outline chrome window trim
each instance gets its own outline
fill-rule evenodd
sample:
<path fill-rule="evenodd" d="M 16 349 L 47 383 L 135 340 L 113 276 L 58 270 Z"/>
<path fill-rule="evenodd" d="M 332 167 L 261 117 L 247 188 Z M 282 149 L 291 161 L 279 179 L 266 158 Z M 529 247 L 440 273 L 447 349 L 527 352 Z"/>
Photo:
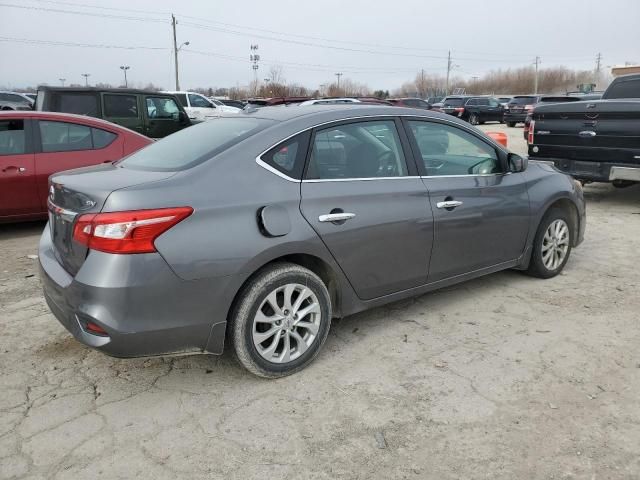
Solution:
<path fill-rule="evenodd" d="M 300 130 L 280 140 L 266 149 L 256 156 L 255 161 L 259 166 L 276 175 L 288 181 L 300 183 L 303 182 L 314 183 L 328 181 L 352 181 L 407 178 L 433 178 L 428 176 L 377 177 L 352 179 L 296 179 L 291 177 L 269 165 L 261 159 L 262 156 L 278 145 L 302 133 L 330 124 L 354 120 L 382 118 L 400 118 L 402 117 L 420 119 L 419 121 L 431 121 L 442 122 L 450 124 L 474 134 L 474 130 L 449 119 L 436 117 L 423 117 L 417 114 L 378 114 L 376 115 L 363 115 L 339 119 L 335 119 L 317 124 Z M 491 141 L 493 146 L 507 153 L 507 150 L 500 144 L 488 137 Z M 468 176 L 482 176 L 499 175 L 497 174 L 490 174 L 488 175 L 459 175 L 463 177 Z"/>
<path fill-rule="evenodd" d="M 502 173 L 480 174 L 474 174 L 452 175 L 431 175 L 421 176 L 420 178 L 424 179 L 447 178 L 459 178 L 482 177 L 495 177 L 509 175 L 514 172 L 500 172 Z"/>
<path fill-rule="evenodd" d="M 300 182 L 305 183 L 315 183 L 338 182 L 363 181 L 388 180 L 396 180 L 413 179 L 417 179 L 421 177 L 417 176 L 396 176 L 394 177 L 373 177 L 351 178 L 346 178 L 324 179 L 305 179 Z"/>

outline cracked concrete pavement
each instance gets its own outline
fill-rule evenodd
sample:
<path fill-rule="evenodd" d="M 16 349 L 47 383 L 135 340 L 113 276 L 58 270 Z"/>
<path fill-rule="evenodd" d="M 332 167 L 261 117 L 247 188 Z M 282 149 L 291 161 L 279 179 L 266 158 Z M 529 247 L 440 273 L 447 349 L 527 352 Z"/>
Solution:
<path fill-rule="evenodd" d="M 640 478 L 640 358 L 638 354 L 640 299 L 640 187 L 617 190 L 607 185 L 587 186 L 588 223 L 585 243 L 574 252 L 563 275 L 544 282 L 510 270 L 335 322 L 322 353 L 310 367 L 296 375 L 274 381 L 257 379 L 236 366 L 230 355 L 119 360 L 81 346 L 56 322 L 43 301 L 37 276 L 37 261 L 26 256 L 35 253 L 43 223 L 0 225 L 0 478 L 58 479 L 183 478 L 204 479 L 301 478 L 324 479 L 476 479 L 635 479 Z M 521 130 L 489 125 L 485 130 L 509 130 L 512 149 L 522 149 Z"/>

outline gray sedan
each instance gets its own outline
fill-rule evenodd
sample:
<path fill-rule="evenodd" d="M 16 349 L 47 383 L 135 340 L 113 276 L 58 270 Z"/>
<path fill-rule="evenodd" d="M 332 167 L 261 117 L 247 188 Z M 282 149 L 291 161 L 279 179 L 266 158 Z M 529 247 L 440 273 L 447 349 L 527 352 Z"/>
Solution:
<path fill-rule="evenodd" d="M 40 241 L 39 258 L 45 297 L 56 318 L 82 343 L 114 356 L 125 357 L 194 352 L 220 354 L 227 341 L 243 366 L 259 376 L 278 377 L 300 370 L 315 358 L 327 337 L 331 320 L 504 269 L 517 269 L 541 278 L 554 277 L 566 266 L 571 250 L 582 242 L 585 226 L 585 208 L 581 185 L 548 165 L 531 162 L 508 151 L 472 126 L 446 115 L 422 110 L 381 106 L 312 106 L 304 108 L 270 107 L 204 123 L 169 136 L 116 163 L 59 173 L 50 178 L 49 221 Z"/>

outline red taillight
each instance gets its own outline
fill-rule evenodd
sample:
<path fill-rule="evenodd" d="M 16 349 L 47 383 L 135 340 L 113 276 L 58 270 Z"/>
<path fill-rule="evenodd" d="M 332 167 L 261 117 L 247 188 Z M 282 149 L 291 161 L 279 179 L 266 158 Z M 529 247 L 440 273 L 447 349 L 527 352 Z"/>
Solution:
<path fill-rule="evenodd" d="M 109 213 L 86 214 L 79 217 L 74 227 L 73 237 L 75 241 L 91 249 L 109 253 L 120 253 L 124 254 L 137 253 L 150 253 L 156 251 L 154 240 L 160 235 L 193 213 L 192 207 L 178 207 L 176 208 L 115 212 Z"/>
<path fill-rule="evenodd" d="M 464 107 L 458 107 L 454 108 L 454 111 L 457 112 L 464 112 Z"/>
<path fill-rule="evenodd" d="M 108 336 L 108 334 L 103 328 L 96 324 L 92 322 L 87 322 L 85 325 L 85 329 L 90 333 L 101 336 Z"/>
<path fill-rule="evenodd" d="M 534 143 L 534 133 L 535 121 L 533 120 L 531 120 L 529 124 L 528 137 L 528 144 L 531 145 Z"/>

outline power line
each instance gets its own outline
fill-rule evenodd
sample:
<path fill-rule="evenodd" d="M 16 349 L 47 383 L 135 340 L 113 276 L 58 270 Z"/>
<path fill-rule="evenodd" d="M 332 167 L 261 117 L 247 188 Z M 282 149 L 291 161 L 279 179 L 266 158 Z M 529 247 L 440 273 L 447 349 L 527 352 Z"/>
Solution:
<path fill-rule="evenodd" d="M 330 38 L 284 32 L 256 27 L 222 22 L 205 18 L 186 15 L 178 15 L 178 18 L 183 18 L 195 20 L 206 23 L 267 33 L 290 37 L 303 38 L 328 42 L 363 46 L 381 49 L 396 49 L 420 51 L 442 51 L 441 49 L 409 46 L 405 45 L 375 44 L 346 40 L 332 39 Z M 172 13 L 168 11 L 154 11 L 135 9 L 112 7 L 82 3 L 53 0 L 30 0 L 37 2 L 86 8 L 91 8 L 103 10 L 118 11 L 158 15 L 165 15 L 170 16 Z M 522 58 L 524 54 L 485 52 L 462 50 L 455 50 L 459 53 L 477 55 L 475 54 L 494 56 L 509 56 Z M 574 57 L 570 58 L 554 54 L 544 56 L 563 58 L 569 60 L 586 60 L 592 57 Z M 483 59 L 481 61 L 493 61 L 495 60 Z"/>
<path fill-rule="evenodd" d="M 45 40 L 32 39 L 0 36 L 0 41 L 37 45 L 64 46 L 70 47 L 93 48 L 118 49 L 133 50 L 170 50 L 166 47 L 136 46 L 117 45 L 103 44 L 94 44 Z"/>
<path fill-rule="evenodd" d="M 60 13 L 84 16 L 127 20 L 148 22 L 165 23 L 169 23 L 168 20 L 155 19 L 151 18 L 125 16 L 102 13 L 85 12 L 65 10 L 52 8 L 10 4 L 0 3 L 0 7 L 5 7 L 29 10 L 53 12 L 54 13 Z"/>

